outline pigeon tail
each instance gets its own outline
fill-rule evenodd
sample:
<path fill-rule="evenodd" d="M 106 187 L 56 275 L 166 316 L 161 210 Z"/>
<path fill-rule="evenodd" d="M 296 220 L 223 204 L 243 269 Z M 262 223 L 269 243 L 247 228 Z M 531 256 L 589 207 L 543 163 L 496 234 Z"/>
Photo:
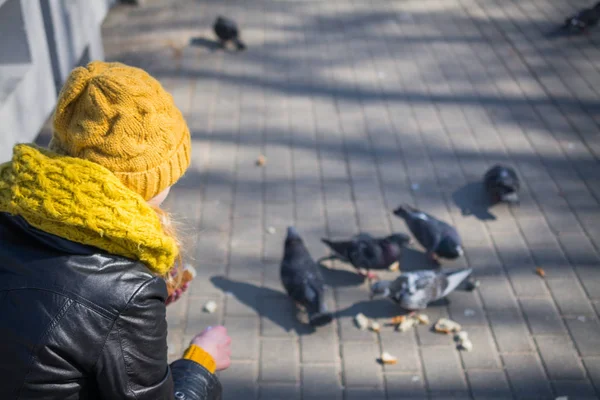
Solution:
<path fill-rule="evenodd" d="M 295 227 L 291 226 L 290 225 L 287 229 L 287 239 L 301 239 L 301 237 Z"/>
<path fill-rule="evenodd" d="M 318 327 L 323 326 L 328 324 L 333 320 L 333 316 L 330 312 L 326 311 L 324 312 L 320 312 L 309 315 L 309 324 L 314 327 Z"/>
<path fill-rule="evenodd" d="M 392 282 L 393 281 L 386 280 L 388 281 L 383 280 L 385 281 L 378 281 L 373 283 L 371 287 L 371 291 L 372 295 L 377 296 L 388 296 L 390 293 L 390 286 Z"/>
<path fill-rule="evenodd" d="M 234 38 L 233 41 L 238 51 L 242 51 L 246 49 L 246 46 L 244 42 L 243 42 L 238 38 Z"/>
<path fill-rule="evenodd" d="M 322 300 L 318 305 L 318 311 L 309 311 L 309 321 L 310 325 L 316 327 L 325 325 L 329 323 L 333 320 L 333 316 L 331 312 L 329 312 L 324 302 Z"/>
<path fill-rule="evenodd" d="M 462 269 L 449 272 L 445 272 L 448 281 L 448 285 L 443 292 L 441 297 L 445 297 L 459 286 L 465 279 L 471 275 L 473 269 L 467 268 L 469 269 Z"/>
<path fill-rule="evenodd" d="M 342 243 L 337 243 L 329 240 L 325 238 L 322 238 L 321 241 L 326 245 L 335 253 L 334 255 L 338 257 L 346 258 L 346 246 Z"/>

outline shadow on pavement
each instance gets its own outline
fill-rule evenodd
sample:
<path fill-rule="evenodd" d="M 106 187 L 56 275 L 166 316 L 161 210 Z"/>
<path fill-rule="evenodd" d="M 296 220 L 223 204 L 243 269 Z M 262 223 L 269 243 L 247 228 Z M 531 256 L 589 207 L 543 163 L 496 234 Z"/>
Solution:
<path fill-rule="evenodd" d="M 293 330 L 299 335 L 304 335 L 312 333 L 315 331 L 312 327 L 299 321 L 296 317 L 298 311 L 294 303 L 286 294 L 269 288 L 261 287 L 248 283 L 232 280 L 222 276 L 215 276 L 210 279 L 212 283 L 226 294 L 228 310 L 230 302 L 229 296 L 232 296 L 244 306 L 251 308 L 256 314 L 271 321 L 282 328 L 287 332 Z"/>
<path fill-rule="evenodd" d="M 488 197 L 482 182 L 471 182 L 455 191 L 452 195 L 453 200 L 455 203 L 461 210 L 463 216 L 474 216 L 480 220 L 496 220 L 496 216 L 489 211 L 491 204 L 488 199 Z"/>

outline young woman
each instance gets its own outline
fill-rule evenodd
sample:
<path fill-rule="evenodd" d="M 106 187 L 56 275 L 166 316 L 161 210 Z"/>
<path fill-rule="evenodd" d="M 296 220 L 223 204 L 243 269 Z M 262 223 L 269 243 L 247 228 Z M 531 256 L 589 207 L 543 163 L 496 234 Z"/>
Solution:
<path fill-rule="evenodd" d="M 214 372 L 229 367 L 230 340 L 224 327 L 214 327 L 196 336 L 182 358 L 168 366 L 166 309 L 167 285 L 176 286 L 181 270 L 178 243 L 168 227 L 168 219 L 158 208 L 172 186 L 184 173 L 190 163 L 190 134 L 182 115 L 169 95 L 158 82 L 142 70 L 117 63 L 94 62 L 74 70 L 60 93 L 54 117 L 54 134 L 48 150 L 21 143 L 14 147 L 12 160 L 0 166 L 0 399 L 194 399 L 221 399 L 221 386 Z"/>

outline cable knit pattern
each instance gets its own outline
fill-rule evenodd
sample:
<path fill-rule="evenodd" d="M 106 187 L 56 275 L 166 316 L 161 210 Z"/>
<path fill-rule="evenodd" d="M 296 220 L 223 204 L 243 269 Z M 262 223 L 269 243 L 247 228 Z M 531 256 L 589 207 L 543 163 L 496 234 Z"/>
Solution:
<path fill-rule="evenodd" d="M 153 209 L 147 204 L 142 196 L 129 189 L 112 173 L 102 166 L 87 160 L 60 155 L 43 149 L 28 145 L 16 145 L 13 151 L 13 158 L 11 162 L 0 165 L 0 211 L 21 216 L 31 225 L 43 231 L 80 243 L 97 247 L 110 253 L 142 261 L 155 273 L 163 275 L 173 266 L 178 252 L 178 247 L 173 239 L 164 234 L 159 218 Z"/>
<path fill-rule="evenodd" d="M 184 173 L 190 163 L 191 140 L 189 130 L 182 114 L 176 106 L 172 97 L 157 80 L 141 69 L 122 64 L 94 61 L 83 67 L 74 68 L 59 95 L 53 122 L 54 131 L 49 147 L 55 153 L 89 160 L 108 168 L 127 187 L 149 200 L 176 182 Z"/>

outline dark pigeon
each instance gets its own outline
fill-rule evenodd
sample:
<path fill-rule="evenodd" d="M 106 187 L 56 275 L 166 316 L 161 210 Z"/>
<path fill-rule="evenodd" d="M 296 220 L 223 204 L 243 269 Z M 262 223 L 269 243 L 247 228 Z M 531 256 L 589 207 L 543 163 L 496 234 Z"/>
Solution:
<path fill-rule="evenodd" d="M 394 214 L 404 219 L 408 227 L 419 243 L 426 249 L 428 257 L 439 264 L 438 257 L 449 259 L 455 259 L 463 255 L 462 241 L 456 229 L 445 222 L 441 221 L 430 215 L 408 205 L 403 205 L 394 210 Z"/>
<path fill-rule="evenodd" d="M 219 16 L 215 22 L 213 26 L 214 31 L 216 35 L 224 46 L 229 42 L 233 42 L 238 50 L 244 50 L 247 46 L 241 41 L 240 37 L 239 30 L 236 23 L 231 20 L 221 16 Z"/>
<path fill-rule="evenodd" d="M 410 238 L 407 234 L 398 233 L 382 238 L 375 238 L 366 233 L 361 233 L 346 241 L 333 241 L 323 238 L 322 241 L 334 252 L 334 257 L 342 261 L 352 264 L 361 274 L 370 277 L 369 270 L 373 269 L 378 270 L 389 268 L 394 262 L 399 261 L 401 252 L 403 247 L 410 243 Z"/>
<path fill-rule="evenodd" d="M 403 308 L 412 311 L 425 309 L 428 304 L 445 297 L 459 286 L 472 273 L 472 269 L 461 269 L 452 271 L 444 271 L 422 270 L 404 273 L 393 281 L 381 281 L 375 282 L 372 286 L 372 294 L 386 296 L 398 304 Z"/>
<path fill-rule="evenodd" d="M 583 9 L 576 14 L 566 19 L 562 28 L 573 32 L 582 33 L 586 32 L 589 28 L 597 25 L 600 19 L 600 1 L 593 6 L 594 7 Z"/>
<path fill-rule="evenodd" d="M 326 308 L 324 294 L 324 280 L 318 266 L 309 253 L 304 244 L 302 239 L 294 227 L 289 227 L 287 233 L 284 250 L 284 256 L 281 265 L 280 271 L 282 283 L 288 294 L 293 300 L 305 307 L 308 313 L 310 324 L 313 326 L 320 326 L 325 325 L 332 321 L 332 315 Z"/>
<path fill-rule="evenodd" d="M 502 165 L 495 165 L 484 174 L 484 185 L 492 203 L 504 202 L 510 204 L 519 204 L 519 199 L 520 181 L 514 169 L 510 167 Z"/>

